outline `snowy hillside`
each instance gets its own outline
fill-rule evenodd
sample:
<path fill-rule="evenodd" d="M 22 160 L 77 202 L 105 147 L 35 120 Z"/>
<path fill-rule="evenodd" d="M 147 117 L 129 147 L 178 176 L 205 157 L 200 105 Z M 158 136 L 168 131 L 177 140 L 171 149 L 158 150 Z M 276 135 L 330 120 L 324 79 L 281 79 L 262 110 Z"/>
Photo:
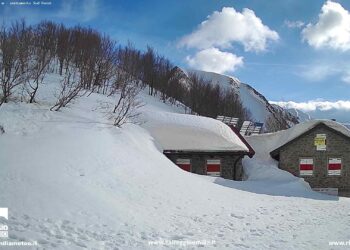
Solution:
<path fill-rule="evenodd" d="M 53 93 L 58 84 L 59 77 L 51 74 L 39 90 L 38 104 L 11 103 L 0 106 L 0 122 L 6 132 L 0 135 L 0 207 L 9 207 L 9 220 L 0 217 L 0 223 L 8 225 L 10 241 L 37 241 L 39 249 L 154 249 L 156 244 L 168 244 L 155 249 L 183 249 L 179 244 L 188 245 L 186 249 L 197 249 L 196 240 L 207 248 L 228 249 L 329 249 L 328 242 L 334 240 L 346 240 L 350 239 L 349 199 L 332 197 L 312 192 L 303 181 L 271 167 L 271 163 L 264 162 L 264 154 L 245 164 L 245 168 L 249 169 L 247 182 L 238 182 L 192 174 L 181 170 L 167 159 L 148 130 L 145 119 L 152 123 L 152 117 L 184 112 L 179 108 L 169 106 L 142 92 L 139 97 L 145 105 L 141 110 L 140 125 L 128 124 L 120 129 L 113 126 L 109 116 L 114 98 L 94 93 L 80 98 L 58 112 L 48 111 L 53 102 Z M 266 145 L 255 145 L 261 149 Z"/>
<path fill-rule="evenodd" d="M 234 88 L 239 95 L 244 107 L 248 109 L 251 113 L 253 117 L 252 118 L 260 122 L 264 122 L 268 116 L 270 111 L 268 109 L 268 102 L 259 96 L 258 93 L 254 92 L 254 89 L 248 85 L 240 82 L 237 78 L 229 77 L 231 76 L 222 75 L 215 73 L 196 70 L 192 70 L 197 74 L 203 77 L 204 79 L 212 81 L 214 83 L 218 84 L 225 89 L 230 88 Z"/>
<path fill-rule="evenodd" d="M 268 100 L 260 93 L 248 84 L 242 82 L 238 79 L 234 77 L 215 73 L 196 70 L 189 71 L 192 72 L 202 77 L 207 80 L 219 85 L 225 89 L 232 88 L 238 93 L 243 105 L 246 109 L 250 111 L 253 120 L 265 123 L 268 117 L 271 115 L 278 118 L 278 112 L 280 111 L 284 114 L 284 119 L 291 125 L 298 123 L 298 119 L 291 113 L 279 107 L 270 104 Z"/>

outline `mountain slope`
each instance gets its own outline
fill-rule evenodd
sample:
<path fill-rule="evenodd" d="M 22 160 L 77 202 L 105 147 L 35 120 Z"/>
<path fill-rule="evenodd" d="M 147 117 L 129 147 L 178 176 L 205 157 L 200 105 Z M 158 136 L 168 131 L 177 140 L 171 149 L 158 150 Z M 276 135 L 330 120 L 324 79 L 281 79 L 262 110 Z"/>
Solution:
<path fill-rule="evenodd" d="M 183 71 L 182 77 L 190 72 L 194 73 L 199 76 L 204 78 L 205 80 L 210 81 L 214 84 L 217 84 L 224 89 L 232 89 L 238 94 L 243 105 L 251 114 L 253 120 L 259 122 L 265 123 L 269 116 L 271 116 L 278 120 L 282 120 L 286 122 L 291 125 L 298 123 L 298 118 L 291 113 L 284 109 L 278 106 L 270 104 L 268 100 L 260 93 L 251 86 L 249 84 L 243 83 L 235 77 L 219 74 L 211 72 L 207 72 L 198 70 Z M 178 71 L 182 70 L 179 67 Z"/>
<path fill-rule="evenodd" d="M 298 109 L 293 108 L 289 108 L 281 106 L 277 104 L 275 104 L 276 106 L 283 107 L 283 109 L 287 110 L 288 112 L 292 114 L 296 117 L 297 117 L 300 122 L 308 121 L 309 120 L 313 119 L 309 114 L 302 111 Z"/>

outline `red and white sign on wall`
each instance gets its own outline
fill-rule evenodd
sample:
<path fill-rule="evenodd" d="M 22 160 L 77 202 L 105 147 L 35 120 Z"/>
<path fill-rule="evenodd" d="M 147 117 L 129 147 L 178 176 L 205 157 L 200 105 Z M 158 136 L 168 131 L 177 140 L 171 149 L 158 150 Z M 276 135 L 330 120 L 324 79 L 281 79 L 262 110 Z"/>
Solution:
<path fill-rule="evenodd" d="M 221 169 L 221 165 L 220 160 L 216 159 L 209 159 L 211 160 L 207 160 L 207 175 L 214 176 L 220 176 Z"/>
<path fill-rule="evenodd" d="M 177 159 L 176 162 L 177 165 L 182 169 L 186 171 L 191 172 L 191 168 L 190 159 Z"/>
<path fill-rule="evenodd" d="M 313 175 L 313 169 L 314 167 L 313 162 L 313 158 L 301 158 L 300 161 L 299 168 L 301 177 L 302 176 L 309 176 Z"/>
<path fill-rule="evenodd" d="M 341 175 L 341 173 L 342 163 L 341 158 L 329 158 L 328 163 L 328 175 Z"/>

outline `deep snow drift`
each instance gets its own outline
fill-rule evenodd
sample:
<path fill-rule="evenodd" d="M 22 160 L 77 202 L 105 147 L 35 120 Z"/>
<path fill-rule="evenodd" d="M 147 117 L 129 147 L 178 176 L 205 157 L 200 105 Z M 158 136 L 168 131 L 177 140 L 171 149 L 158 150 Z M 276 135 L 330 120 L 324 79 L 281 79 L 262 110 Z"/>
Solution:
<path fill-rule="evenodd" d="M 142 127 L 146 128 L 164 150 L 180 150 L 199 151 L 203 150 L 208 151 L 241 151 L 248 152 L 249 150 L 245 144 L 240 139 L 227 125 L 217 120 L 205 117 L 192 115 L 171 113 L 169 112 L 144 112 L 144 123 Z"/>
<path fill-rule="evenodd" d="M 6 133 L 0 136 L 0 207 L 9 207 L 9 221 L 0 217 L 0 224 L 8 224 L 10 240 L 26 241 L 37 240 L 41 249 L 155 249 L 148 241 L 165 240 L 176 240 L 185 241 L 206 240 L 212 242 L 204 248 L 216 247 L 222 249 L 329 249 L 328 241 L 350 239 L 350 203 L 348 199 L 332 197 L 312 192 L 298 180 L 283 181 L 277 172 L 263 162 L 264 153 L 261 157 L 261 165 L 251 167 L 247 182 L 236 182 L 188 173 L 175 166 L 162 154 L 155 140 L 146 129 L 138 125 L 129 124 L 120 129 L 113 127 L 109 118 L 113 99 L 98 94 L 82 97 L 59 112 L 49 112 L 53 89 L 57 84 L 57 76 L 50 76 L 39 92 L 39 104 L 12 103 L 3 105 L 0 109 L 0 123 L 4 126 Z M 168 106 L 142 93 L 141 98 L 146 105 L 140 111 L 145 114 L 151 112 L 167 112 L 182 113 L 181 109 Z M 258 167 L 269 171 L 257 172 Z M 160 247 L 181 248 L 174 245 Z M 197 248 L 189 245 L 186 249 Z"/>

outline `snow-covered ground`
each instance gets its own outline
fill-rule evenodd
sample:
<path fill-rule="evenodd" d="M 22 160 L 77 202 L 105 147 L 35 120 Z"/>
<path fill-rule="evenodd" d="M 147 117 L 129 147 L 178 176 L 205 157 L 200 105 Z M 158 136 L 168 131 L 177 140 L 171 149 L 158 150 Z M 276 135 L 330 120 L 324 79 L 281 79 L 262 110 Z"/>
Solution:
<path fill-rule="evenodd" d="M 0 136 L 0 207 L 9 207 L 9 220 L 0 217 L 0 224 L 8 224 L 9 241 L 37 241 L 40 249 L 197 249 L 194 245 L 183 247 L 177 245 L 155 246 L 158 240 L 175 240 L 171 243 L 191 244 L 199 240 L 209 241 L 205 248 L 230 249 L 329 249 L 328 241 L 350 240 L 350 199 L 327 196 L 312 192 L 303 181 L 273 167 L 275 163 L 255 147 L 258 156 L 244 162 L 248 175 L 246 182 L 237 182 L 211 177 L 195 175 L 181 170 L 173 164 L 164 156 L 145 125 L 129 124 L 120 129 L 113 126 L 108 118 L 113 100 L 97 93 L 82 97 L 59 112 L 49 112 L 53 89 L 57 83 L 57 75 L 49 77 L 39 93 L 39 104 L 9 103 L 0 107 L 0 124 L 4 126 L 6 133 Z M 144 114 L 153 112 L 155 116 L 164 112 L 183 113 L 182 109 L 169 106 L 143 93 L 140 97 L 146 105 L 140 111 Z M 255 140 L 254 145 L 262 149 L 267 142 Z"/>

